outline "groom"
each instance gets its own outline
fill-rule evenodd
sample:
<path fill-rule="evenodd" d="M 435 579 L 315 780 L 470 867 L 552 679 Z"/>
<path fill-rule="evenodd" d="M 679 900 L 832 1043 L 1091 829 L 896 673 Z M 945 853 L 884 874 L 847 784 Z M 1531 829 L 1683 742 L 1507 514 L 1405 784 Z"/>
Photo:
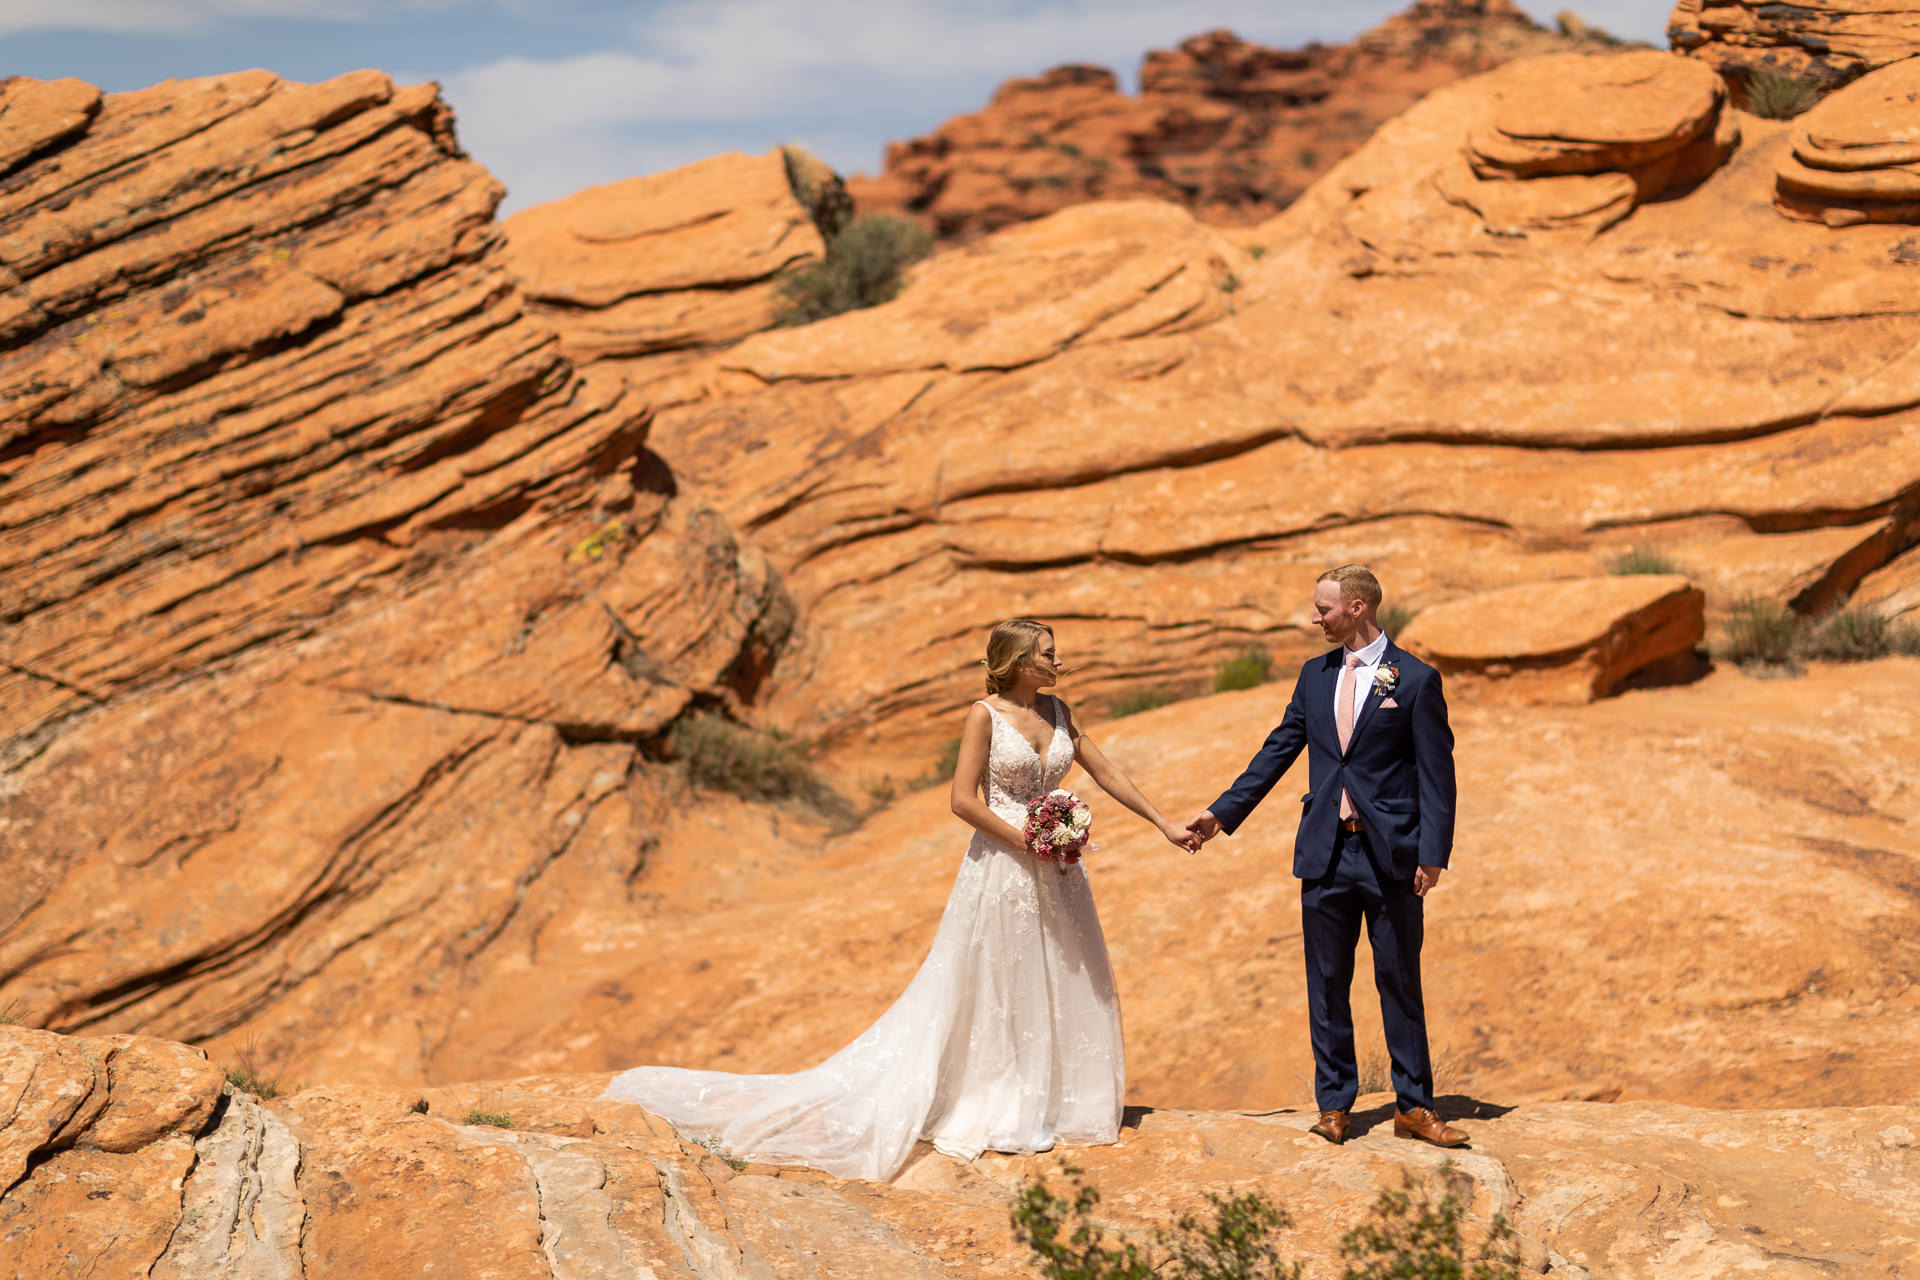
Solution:
<path fill-rule="evenodd" d="M 1312 598 L 1316 621 L 1334 649 L 1304 665 L 1284 717 L 1234 784 L 1187 826 L 1201 840 L 1236 831 L 1303 751 L 1309 749 L 1309 784 L 1296 840 L 1294 873 L 1302 882 L 1302 921 L 1319 1121 L 1310 1130 L 1336 1144 L 1345 1142 L 1358 1085 L 1350 990 L 1361 923 L 1368 928 L 1396 1099 L 1395 1135 L 1449 1147 L 1465 1146 L 1468 1134 L 1444 1123 L 1432 1109 L 1432 1076 L 1419 965 L 1424 928 L 1423 898 L 1438 884 L 1451 852 L 1456 794 L 1450 727 L 1438 672 L 1395 646 L 1375 623 L 1383 589 L 1367 567 L 1345 564 L 1320 575 Z"/>

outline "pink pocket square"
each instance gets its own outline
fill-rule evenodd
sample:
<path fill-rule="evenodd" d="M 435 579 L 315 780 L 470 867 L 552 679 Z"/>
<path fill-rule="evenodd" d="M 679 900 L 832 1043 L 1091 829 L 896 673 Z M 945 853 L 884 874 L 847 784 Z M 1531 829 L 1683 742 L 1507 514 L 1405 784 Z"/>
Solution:
<path fill-rule="evenodd" d="M 1388 697 L 1380 704 L 1382 708 L 1398 708 L 1400 705 L 1395 698 Z"/>

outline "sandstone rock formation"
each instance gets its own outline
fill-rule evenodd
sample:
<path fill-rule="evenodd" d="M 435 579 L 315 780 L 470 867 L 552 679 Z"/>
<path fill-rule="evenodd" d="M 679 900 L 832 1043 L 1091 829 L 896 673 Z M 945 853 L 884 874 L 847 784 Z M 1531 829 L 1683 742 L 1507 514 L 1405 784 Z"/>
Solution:
<path fill-rule="evenodd" d="M 1588 132 L 1552 139 L 1555 155 L 1602 150 L 1630 176 L 1708 137 L 1668 59 L 1569 102 L 1561 62 L 1521 62 L 1436 90 L 1273 221 L 1228 238 L 1163 202 L 1084 204 L 923 262 L 889 306 L 744 340 L 690 312 L 687 347 L 608 346 L 560 323 L 562 284 L 530 303 L 509 264 L 587 256 L 626 299 L 696 226 L 610 248 L 550 209 L 540 238 L 502 243 L 490 180 L 458 154 L 433 97 L 362 75 L 319 87 L 237 76 L 103 98 L 39 89 L 44 124 L 11 123 L 0 210 L 10 344 L 0 359 L 0 560 L 17 590 L 0 607 L 1 721 L 0 1010 L 65 1032 L 166 1034 L 310 1083 L 451 1081 L 666 1061 L 788 1069 L 816 1060 L 887 1005 L 924 950 L 960 842 L 936 792 L 833 840 L 814 817 L 694 792 L 662 758 L 688 709 L 724 709 L 821 745 L 838 778 L 900 788 L 929 769 L 978 685 L 979 642 L 993 619 L 1027 612 L 1060 619 L 1074 702 L 1089 716 L 1138 687 L 1204 688 L 1220 660 L 1256 644 L 1287 664 L 1320 647 L 1303 604 L 1327 563 L 1366 559 L 1414 614 L 1490 590 L 1569 581 L 1602 593 L 1617 555 L 1650 548 L 1701 587 L 1708 629 L 1743 594 L 1813 611 L 1910 580 L 1920 468 L 1920 369 L 1907 228 L 1783 220 L 1771 202 L 1789 128 L 1717 109 L 1743 140 L 1715 170 L 1577 234 L 1501 227 L 1444 194 L 1505 104 L 1541 100 Z M 1461 698 L 1463 769 L 1474 802 L 1432 980 L 1460 1072 L 1483 1097 L 1623 1092 L 1728 1106 L 1854 1102 L 1911 1075 L 1911 859 L 1909 662 L 1760 684 L 1733 673 L 1571 708 Z M 1272 1029 L 1300 1024 L 1281 814 L 1269 829 L 1175 875 L 1123 834 L 1100 881 L 1128 1003 L 1138 1098 L 1214 1108 L 1297 1103 L 1304 1052 Z M 1209 800 L 1276 712 L 1267 688 L 1218 703 L 1182 703 L 1114 735 L 1116 754 L 1172 809 Z M 795 219 L 769 172 L 767 198 L 720 257 L 658 288 L 724 312 Z"/>
<path fill-rule="evenodd" d="M 1528 62 L 1529 75 L 1490 95 L 1485 115 L 1469 136 L 1463 163 L 1441 171 L 1436 180 L 1449 200 L 1475 211 L 1494 235 L 1575 227 L 1595 231 L 1621 220 L 1636 205 L 1699 182 L 1723 163 L 1740 138 L 1730 111 L 1723 110 L 1724 84 L 1712 70 L 1652 50 L 1604 58 L 1567 54 Z"/>
<path fill-rule="evenodd" d="M 802 204 L 789 165 L 805 161 L 801 154 L 776 151 L 762 156 L 722 155 L 660 175 L 612 183 L 521 212 L 505 222 L 506 262 L 521 282 L 532 315 L 559 333 L 576 362 L 720 345 L 738 340 L 773 324 L 778 272 L 822 256 L 824 244 L 816 212 Z M 820 201 L 819 184 L 838 184 L 830 172 L 815 180 L 814 199 Z"/>
<path fill-rule="evenodd" d="M 1794 122 L 1789 149 L 1778 160 L 1776 202 L 1782 213 L 1838 227 L 1870 222 L 1920 223 L 1920 114 L 1914 110 L 1920 92 L 1920 61 L 1909 60 L 1879 70 L 1829 96 Z"/>
<path fill-rule="evenodd" d="M 631 359 L 618 370 L 658 407 L 651 442 L 765 550 L 807 619 L 767 692 L 767 715 L 827 745 L 847 771 L 902 774 L 902 744 L 929 762 L 976 685 L 976 639 L 995 618 L 1021 613 L 1075 617 L 1078 695 L 1098 705 L 1141 686 L 1204 687 L 1215 664 L 1253 642 L 1290 661 L 1318 645 L 1302 602 L 1329 559 L 1367 559 L 1384 571 L 1394 605 L 1418 608 L 1521 583 L 1596 577 L 1632 548 L 1652 548 L 1703 587 L 1710 632 L 1729 604 L 1754 593 L 1822 612 L 1914 541 L 1918 438 L 1903 232 L 1890 227 L 1848 233 L 1783 220 L 1771 205 L 1788 128 L 1728 109 L 1712 76 L 1684 58 L 1641 51 L 1607 57 L 1526 59 L 1433 92 L 1282 215 L 1238 237 L 1263 253 L 1239 252 L 1166 206 L 1127 201 L 1073 208 L 924 263 L 892 305 L 754 338 L 693 363 Z M 1457 181 L 1519 193 L 1590 183 L 1613 193 L 1575 233 L 1484 213 L 1459 199 Z M 892 667 L 879 698 L 861 652 L 835 640 L 885 619 Z"/>
<path fill-rule="evenodd" d="M 1560 50 L 1609 48 L 1617 41 L 1588 27 L 1573 35 L 1544 31 L 1508 0 L 1416 0 L 1409 9 L 1345 44 L 1284 51 L 1242 41 L 1229 31 L 1214 31 L 1144 55 L 1139 96 L 1125 95 L 1111 70 L 1073 64 L 1006 82 L 982 111 L 950 120 L 930 135 L 890 145 L 879 177 L 850 179 L 847 185 L 861 211 L 905 214 L 923 219 L 942 237 L 965 240 L 1084 201 L 1150 197 L 1184 205 L 1202 221 L 1226 226 L 1256 223 L 1284 208 L 1325 171 L 1363 143 L 1376 127 L 1434 88 L 1522 56 Z"/>
<path fill-rule="evenodd" d="M 1676 0 L 1667 31 L 1673 49 L 1704 60 L 1742 92 L 1749 78 L 1758 73 L 1793 76 L 1830 90 L 1862 74 L 1920 53 L 1920 10 L 1902 1 L 1847 5 L 1829 0 L 1798 0 L 1790 4 L 1756 0 Z"/>
<path fill-rule="evenodd" d="M 1494 678 L 1503 693 L 1544 701 L 1584 702 L 1616 692 L 1629 677 L 1690 657 L 1705 638 L 1704 594 L 1683 577 L 1668 575 L 1630 575 L 1522 585 L 1445 602 L 1423 611 L 1400 635 L 1402 645 L 1449 675 Z"/>
<path fill-rule="evenodd" d="M 1033 1264 L 1008 1231 L 1007 1212 L 1021 1185 L 1038 1176 L 1061 1186 L 1060 1158 L 1070 1155 L 1103 1192 L 1101 1227 L 1144 1244 L 1176 1215 L 1204 1208 L 1204 1194 L 1256 1192 L 1291 1209 L 1295 1222 L 1278 1240 L 1284 1254 L 1325 1267 L 1381 1189 L 1457 1195 L 1476 1234 L 1498 1213 L 1512 1220 L 1526 1271 L 1565 1277 L 1711 1278 L 1746 1270 L 1809 1278 L 1845 1268 L 1896 1274 L 1920 1261 L 1903 1210 L 1920 1191 L 1920 1165 L 1909 1115 L 1895 1107 L 1722 1113 L 1669 1105 L 1565 1103 L 1510 1108 L 1461 1103 L 1475 1149 L 1452 1157 L 1392 1138 L 1378 1094 L 1358 1114 L 1358 1138 L 1340 1150 L 1306 1134 L 1311 1115 L 1135 1111 L 1115 1146 L 961 1163 L 925 1149 L 892 1184 L 842 1181 L 803 1170 L 731 1165 L 629 1105 L 594 1100 L 603 1077 L 558 1077 L 426 1092 L 427 1112 L 411 1111 L 412 1092 L 372 1088 L 316 1089 L 265 1104 L 244 1092 L 221 1097 L 217 1076 L 195 1090 L 196 1115 L 180 1117 L 170 1096 L 136 1094 L 115 1100 L 138 1129 L 98 1145 L 85 1122 L 53 1141 L 27 1131 L 34 1116 L 0 1118 L 0 1143 L 33 1151 L 32 1168 L 0 1185 L 0 1267 L 9 1278 L 136 1274 L 175 1280 L 278 1276 L 466 1275 L 554 1280 L 828 1274 L 844 1280 L 1029 1276 Z M 12 1096 L 38 1073 L 99 1051 L 94 1043 L 0 1030 L 0 1089 Z M 463 1123 L 478 1101 L 510 1128 Z"/>
<path fill-rule="evenodd" d="M 413 1071 L 460 1006 L 455 973 L 540 917 L 546 891 L 624 901 L 671 773 L 649 763 L 678 715 L 751 697 L 793 619 L 769 565 L 643 447 L 649 409 L 617 383 L 589 387 L 523 305 L 491 215 L 501 189 L 459 151 L 433 87 L 400 89 L 371 71 L 308 87 L 252 72 L 108 96 L 14 79 L 6 84 L 8 169 L 1 182 L 0 565 L 0 825 L 7 894 L 0 902 L 0 1007 L 54 1028 L 165 1029 L 176 1039 L 211 1039 L 276 1007 L 312 1041 L 348 1019 Z M 374 991 L 394 975 L 417 992 L 396 1005 Z"/>

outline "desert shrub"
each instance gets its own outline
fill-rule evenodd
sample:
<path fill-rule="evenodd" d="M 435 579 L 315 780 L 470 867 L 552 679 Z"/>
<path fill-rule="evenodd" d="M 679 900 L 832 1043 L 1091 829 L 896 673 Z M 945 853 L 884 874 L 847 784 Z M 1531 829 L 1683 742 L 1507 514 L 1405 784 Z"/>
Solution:
<path fill-rule="evenodd" d="M 1608 571 L 1615 576 L 1676 574 L 1682 571 L 1671 557 L 1653 548 L 1645 546 L 1635 546 L 1613 557 L 1608 563 Z"/>
<path fill-rule="evenodd" d="M 779 282 L 776 324 L 783 327 L 803 325 L 853 310 L 879 305 L 897 297 L 905 267 L 925 256 L 932 248 L 931 234 L 911 220 L 885 215 L 857 215 L 828 240 L 824 258 L 792 270 Z"/>
<path fill-rule="evenodd" d="M 0 1006 L 0 1025 L 28 1025 L 28 1015 L 26 1007 L 23 1002 L 16 999 Z"/>
<path fill-rule="evenodd" d="M 1805 630 L 1797 647 L 1805 657 L 1830 661 L 1864 661 L 1895 653 L 1920 654 L 1920 628 L 1888 617 L 1884 612 L 1868 605 L 1838 609 Z"/>
<path fill-rule="evenodd" d="M 1092 1218 L 1100 1193 L 1079 1179 L 1079 1170 L 1069 1166 L 1062 1172 L 1072 1180 L 1072 1197 L 1058 1195 L 1040 1178 L 1024 1185 L 1010 1216 L 1015 1239 L 1032 1251 L 1044 1280 L 1296 1280 L 1302 1273 L 1301 1265 L 1284 1262 L 1267 1237 L 1290 1224 L 1286 1214 L 1256 1194 L 1230 1197 L 1208 1194 L 1213 1220 L 1205 1223 L 1192 1215 L 1182 1215 L 1169 1230 L 1155 1231 L 1156 1250 L 1146 1250 L 1131 1242 L 1110 1243 Z"/>
<path fill-rule="evenodd" d="M 912 783 L 916 789 L 923 789 L 950 782 L 956 770 L 962 738 L 956 735 L 944 744 L 939 755 L 930 770 Z"/>
<path fill-rule="evenodd" d="M 491 1112 L 476 1108 L 468 1111 L 462 1123 L 472 1126 L 486 1126 L 507 1129 L 512 1127 L 511 1116 L 505 1113 Z"/>
<path fill-rule="evenodd" d="M 1378 612 L 1376 622 L 1379 628 L 1391 637 L 1402 631 L 1412 620 L 1416 611 L 1403 604 L 1396 603 L 1384 603 Z"/>
<path fill-rule="evenodd" d="M 430 1102 L 423 1097 L 415 1100 L 408 1108 L 410 1114 L 427 1115 L 430 1110 Z"/>
<path fill-rule="evenodd" d="M 1168 705 L 1175 700 L 1171 693 L 1163 689 L 1142 686 L 1121 693 L 1108 707 L 1108 718 L 1119 718 L 1133 715 Z"/>
<path fill-rule="evenodd" d="M 1256 687 L 1267 682 L 1271 675 L 1273 657 L 1265 650 L 1250 647 L 1219 665 L 1214 673 L 1213 688 L 1215 692 L 1242 690 Z"/>
<path fill-rule="evenodd" d="M 1513 1233 L 1503 1217 L 1495 1217 L 1488 1238 L 1470 1254 L 1460 1231 L 1465 1212 L 1457 1197 L 1448 1191 L 1436 1204 L 1429 1189 L 1415 1194 L 1411 1175 L 1404 1175 L 1403 1191 L 1381 1191 L 1367 1220 L 1346 1233 L 1341 1242 L 1341 1255 L 1348 1260 L 1341 1280 L 1520 1280 L 1519 1259 Z M 1452 1167 L 1444 1162 L 1440 1167 L 1443 1177 Z"/>
<path fill-rule="evenodd" d="M 1756 71 L 1747 78 L 1746 89 L 1749 108 L 1755 114 L 1767 119 L 1789 119 L 1805 111 L 1820 99 L 1820 89 L 1816 81 L 1784 73 Z"/>
<path fill-rule="evenodd" d="M 269 1077 L 256 1063 L 256 1046 L 250 1042 L 248 1046 L 236 1052 L 237 1064 L 226 1072 L 226 1081 L 230 1090 L 248 1093 L 263 1100 L 268 1100 L 279 1096 L 282 1091 L 280 1087 L 281 1079 L 279 1075 Z"/>
<path fill-rule="evenodd" d="M 1268 246 L 1257 244 L 1246 246 L 1246 251 L 1250 257 L 1257 261 L 1264 257 L 1268 250 Z"/>
<path fill-rule="evenodd" d="M 698 1141 L 697 1145 L 718 1156 L 736 1172 L 744 1171 L 747 1167 L 748 1162 L 733 1155 L 726 1149 L 717 1136 L 710 1136 Z"/>
<path fill-rule="evenodd" d="M 1792 661 L 1799 621 L 1792 611 L 1775 601 L 1759 597 L 1747 597 L 1734 604 L 1722 626 L 1722 640 L 1718 650 L 1719 656 L 1738 664 L 1782 665 Z"/>
<path fill-rule="evenodd" d="M 813 773 L 803 747 L 779 730 L 758 730 L 735 724 L 718 714 L 698 713 L 678 720 L 671 733 L 672 750 L 696 785 L 757 799 L 816 798 L 824 788 Z"/>

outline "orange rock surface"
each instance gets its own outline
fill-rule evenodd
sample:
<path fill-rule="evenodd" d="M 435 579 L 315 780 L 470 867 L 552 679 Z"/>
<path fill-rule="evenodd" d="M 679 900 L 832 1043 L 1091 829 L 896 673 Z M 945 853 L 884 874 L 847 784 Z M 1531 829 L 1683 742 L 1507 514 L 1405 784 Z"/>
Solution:
<path fill-rule="evenodd" d="M 218 1076 L 199 1087 L 197 1121 L 173 1131 L 172 1098 L 137 1091 L 117 1102 L 145 1123 L 139 1144 L 96 1147 L 83 1124 L 58 1144 L 19 1133 L 27 1119 L 0 1119 L 0 1143 L 25 1142 L 37 1157 L 29 1173 L 0 1187 L 0 1246 L 10 1275 L 143 1274 L 170 1280 L 263 1276 L 467 1275 L 561 1280 L 827 1274 L 847 1280 L 1030 1276 L 1034 1264 L 1010 1234 L 1006 1214 L 1021 1186 L 1037 1176 L 1063 1187 L 1059 1164 L 1071 1157 L 1102 1192 L 1100 1228 L 1144 1245 L 1177 1215 L 1204 1209 L 1204 1195 L 1257 1193 L 1290 1209 L 1294 1221 L 1275 1241 L 1284 1255 L 1325 1268 L 1337 1264 L 1340 1234 L 1363 1220 L 1381 1189 L 1458 1197 L 1469 1238 L 1483 1237 L 1495 1214 L 1513 1222 L 1519 1259 L 1528 1273 L 1700 1280 L 1754 1269 L 1789 1278 L 1849 1271 L 1897 1274 L 1920 1261 L 1903 1210 L 1920 1191 L 1920 1162 L 1908 1113 L 1893 1106 L 1727 1113 L 1671 1105 L 1571 1103 L 1475 1108 L 1462 1119 L 1475 1147 L 1451 1156 L 1392 1139 L 1379 1094 L 1363 1101 L 1353 1142 L 1336 1149 L 1305 1133 L 1311 1115 L 1134 1110 L 1114 1146 L 959 1163 L 925 1148 L 890 1185 L 728 1161 L 685 1142 L 634 1106 L 593 1099 L 603 1077 L 548 1077 L 417 1093 L 375 1088 L 320 1088 L 266 1103 L 238 1091 L 221 1102 Z M 95 1042 L 34 1038 L 0 1027 L 0 1089 L 11 1091 L 37 1069 L 96 1052 Z M 509 1125 L 463 1123 L 478 1109 Z"/>
<path fill-rule="evenodd" d="M 1908 60 L 1876 71 L 1834 93 L 1795 120 L 1789 150 L 1777 161 L 1777 203 L 1782 213 L 1839 227 L 1869 222 L 1920 223 L 1920 122 L 1912 107 L 1920 90 L 1920 65 Z"/>
<path fill-rule="evenodd" d="M 1192 692 L 1248 645 L 1290 664 L 1319 648 L 1304 603 L 1328 563 L 1372 562 L 1410 640 L 1502 590 L 1573 602 L 1547 628 L 1469 628 L 1456 647 L 1487 681 L 1455 680 L 1463 784 L 1462 848 L 1432 912 L 1434 1037 L 1465 1103 L 1524 1104 L 1478 1187 L 1525 1187 L 1539 1245 L 1606 1274 L 1716 1274 L 1756 1258 L 1748 1205 L 1789 1255 L 1825 1259 L 1844 1242 L 1904 1266 L 1911 1242 L 1854 1203 L 1903 1205 L 1911 1168 L 1890 1118 L 1851 1110 L 1915 1075 L 1912 838 L 1920 664 L 1900 659 L 1765 682 L 1722 669 L 1697 682 L 1551 706 L 1490 671 L 1549 657 L 1605 695 L 1753 593 L 1813 614 L 1853 598 L 1913 608 L 1920 395 L 1908 228 L 1790 220 L 1772 202 L 1793 129 L 1736 112 L 1682 59 L 1639 51 L 1616 61 L 1521 60 L 1428 94 L 1274 220 L 1228 237 L 1165 201 L 1084 203 L 932 257 L 892 304 L 794 330 L 743 332 L 728 310 L 819 223 L 771 160 L 743 160 L 726 202 L 686 172 L 493 222 L 498 187 L 460 153 L 438 99 L 367 72 L 308 87 L 255 72 L 116 96 L 8 81 L 0 203 L 0 566 L 1 1011 L 63 1033 L 161 1035 L 316 1086 L 278 1113 L 235 1100 L 211 1129 L 112 1152 L 93 1140 L 0 1146 L 36 1171 L 0 1204 L 46 1259 L 122 1214 L 124 1271 L 201 1275 L 222 1245 L 180 1207 L 259 1197 L 243 1248 L 345 1275 L 387 1266 L 394 1214 L 421 1213 L 417 1261 L 456 1271 L 485 1236 L 502 1272 L 560 1265 L 540 1205 L 588 1205 L 568 1245 L 632 1271 L 694 1239 L 726 1258 L 765 1258 L 815 1227 L 729 1235 L 724 1170 L 638 1118 L 589 1108 L 601 1072 L 650 1060 L 776 1071 L 815 1062 L 887 1007 L 923 954 L 963 841 L 938 789 L 910 794 L 857 828 L 692 789 L 668 757 L 687 711 L 722 711 L 817 743 L 842 786 L 906 791 L 954 732 L 991 621 L 1028 612 L 1059 620 L 1072 697 L 1088 718 L 1141 687 Z M 1309 1091 L 1285 805 L 1191 862 L 1115 819 L 1096 876 L 1127 1012 L 1135 1101 L 1210 1110 L 1298 1106 Z M 1211 800 L 1275 719 L 1285 685 L 1183 703 L 1099 730 L 1117 759 L 1172 811 Z M 1008 1174 L 975 1200 L 871 1199 L 816 1179 L 825 1240 L 877 1239 L 876 1275 L 1000 1259 Z M 1181 1149 L 1222 1184 L 1305 1159 L 1279 1190 L 1314 1197 L 1333 1175 L 1288 1120 L 1152 1118 L 1110 1178 L 1139 1188 L 1143 1222 L 1189 1203 L 1152 1183 Z M 1447 187 L 1460 174 L 1523 191 L 1569 179 L 1634 189 L 1626 206 L 1568 229 L 1494 217 Z M 419 1089 L 530 1073 L 587 1073 L 571 1082 L 471 1088 L 458 1113 L 507 1097 L 556 1142 L 404 1118 Z M 1874 1164 L 1811 1218 L 1738 1169 Z M 659 294 L 690 309 L 664 348 L 562 324 Z M 1321 1206 L 1320 1229 L 1350 1222 L 1407 1156 L 1396 1151 Z M 1645 1143 L 1628 1162 L 1558 1170 L 1550 1155 L 1618 1128 Z M 1609 576 L 1617 557 L 1650 550 L 1699 588 Z M 1735 1206 L 1689 1198 L 1637 1219 L 1663 1177 L 1725 1188 Z M 774 1222 L 789 1180 L 750 1175 L 739 1191 Z M 1757 1127 L 1789 1155 L 1701 1153 Z M 1679 1105 L 1843 1110 L 1704 1118 Z M 1685 182 L 1646 176 L 1682 154 L 1711 162 Z M 1563 1102 L 1568 1096 L 1650 1099 L 1628 1112 Z M 89 1201 L 80 1188 L 126 1186 L 140 1203 Z"/>
<path fill-rule="evenodd" d="M 1243 41 L 1228 31 L 1214 31 L 1144 55 L 1139 96 L 1126 95 L 1111 70 L 1075 63 L 1004 83 L 982 111 L 954 118 L 927 136 L 890 144 L 880 176 L 852 178 L 847 185 L 860 211 L 914 215 L 948 238 L 964 240 L 1085 201 L 1149 197 L 1183 205 L 1203 222 L 1243 226 L 1271 217 L 1365 140 L 1375 128 L 1432 89 L 1518 57 L 1558 50 L 1607 48 L 1613 40 L 1573 20 L 1562 34 L 1540 28 L 1509 0 L 1419 0 L 1348 44 L 1283 51 Z"/>

